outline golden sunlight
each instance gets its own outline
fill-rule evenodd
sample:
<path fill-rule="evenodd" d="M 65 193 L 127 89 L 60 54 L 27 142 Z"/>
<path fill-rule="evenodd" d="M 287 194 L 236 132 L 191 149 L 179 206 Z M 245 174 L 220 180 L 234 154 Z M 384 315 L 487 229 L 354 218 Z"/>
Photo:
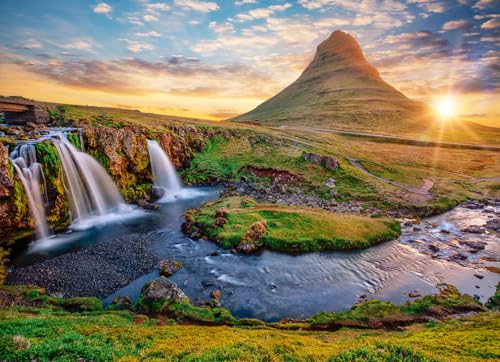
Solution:
<path fill-rule="evenodd" d="M 456 116 L 457 112 L 456 107 L 456 102 L 454 98 L 450 96 L 448 96 L 440 99 L 435 103 L 435 107 L 437 112 L 441 117 L 446 118 L 450 118 Z"/>

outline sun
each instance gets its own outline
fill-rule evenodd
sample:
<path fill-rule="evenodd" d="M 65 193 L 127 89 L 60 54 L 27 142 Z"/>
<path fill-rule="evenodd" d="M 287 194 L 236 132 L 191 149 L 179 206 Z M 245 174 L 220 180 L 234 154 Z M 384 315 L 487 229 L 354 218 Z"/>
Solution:
<path fill-rule="evenodd" d="M 441 117 L 446 118 L 450 118 L 455 116 L 456 114 L 456 102 L 454 98 L 449 96 L 448 97 L 442 98 L 438 100 L 435 104 L 435 107 L 437 112 Z"/>

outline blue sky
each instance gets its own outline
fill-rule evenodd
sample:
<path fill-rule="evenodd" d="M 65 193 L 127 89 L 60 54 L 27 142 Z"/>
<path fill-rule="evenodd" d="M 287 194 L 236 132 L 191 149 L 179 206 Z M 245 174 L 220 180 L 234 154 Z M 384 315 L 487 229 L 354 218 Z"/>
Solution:
<path fill-rule="evenodd" d="M 382 77 L 411 97 L 430 102 L 449 93 L 460 98 L 462 116 L 480 119 L 488 124 L 498 119 L 500 15 L 499 2 L 492 0 L 295 0 L 255 0 L 225 1 L 180 0 L 158 1 L 137 0 L 121 1 L 21 1 L 1 1 L 0 18 L 3 30 L 0 34 L 0 93 L 21 95 L 53 101 L 114 106 L 128 106 L 150 111 L 216 118 L 224 118 L 250 109 L 294 80 L 312 57 L 316 46 L 333 31 L 339 29 L 349 32 L 359 41 L 369 61 L 380 69 Z"/>

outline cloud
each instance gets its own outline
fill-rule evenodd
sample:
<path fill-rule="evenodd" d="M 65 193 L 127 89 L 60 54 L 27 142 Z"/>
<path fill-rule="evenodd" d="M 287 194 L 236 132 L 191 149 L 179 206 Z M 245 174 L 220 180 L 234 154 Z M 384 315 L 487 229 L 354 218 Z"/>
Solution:
<path fill-rule="evenodd" d="M 141 37 L 161 37 L 161 34 L 159 32 L 153 31 L 149 31 L 151 32 L 139 32 L 135 33 L 136 36 Z"/>
<path fill-rule="evenodd" d="M 219 7 L 217 3 L 213 2 L 204 1 L 198 0 L 174 0 L 175 5 L 186 9 L 207 13 L 207 12 L 219 10 Z"/>
<path fill-rule="evenodd" d="M 120 39 L 126 43 L 126 49 L 131 52 L 134 53 L 138 53 L 142 52 L 146 50 L 152 50 L 155 48 L 151 44 L 145 43 L 139 41 L 127 39 Z"/>
<path fill-rule="evenodd" d="M 146 10 L 147 11 L 151 12 L 166 11 L 170 9 L 170 7 L 165 3 L 146 3 L 144 6 Z"/>
<path fill-rule="evenodd" d="M 491 19 L 482 24 L 481 27 L 483 29 L 496 29 L 500 27 L 500 18 L 495 18 Z"/>
<path fill-rule="evenodd" d="M 93 42 L 87 39 L 79 39 L 62 45 L 63 48 L 80 50 L 85 51 L 91 52 L 93 48 Z"/>
<path fill-rule="evenodd" d="M 275 12 L 279 12 L 284 11 L 292 7 L 291 3 L 287 3 L 280 5 L 272 5 L 268 7 L 264 8 L 259 8 L 253 9 L 245 13 L 236 14 L 236 18 L 240 21 L 244 22 L 245 21 L 251 21 L 256 19 L 267 18 L 274 14 Z"/>
<path fill-rule="evenodd" d="M 104 2 L 103 2 L 96 4 L 93 8 L 93 12 L 99 14 L 108 14 L 112 11 L 112 7 L 108 4 Z"/>
<path fill-rule="evenodd" d="M 472 28 L 472 22 L 466 19 L 461 19 L 459 20 L 455 20 L 449 21 L 443 24 L 442 29 L 443 30 L 447 31 L 452 30 L 467 30 L 471 28 Z"/>
<path fill-rule="evenodd" d="M 22 46 L 23 49 L 38 49 L 42 48 L 42 44 L 37 41 L 38 40 L 32 39 L 28 39 Z"/>
<path fill-rule="evenodd" d="M 255 0 L 242 0 L 240 1 L 235 1 L 235 5 L 238 6 L 244 5 L 247 4 L 254 4 L 258 2 Z"/>
<path fill-rule="evenodd" d="M 209 23 L 209 28 L 213 30 L 215 32 L 219 34 L 224 33 L 229 33 L 234 31 L 234 28 L 232 24 L 227 22 L 222 24 L 217 24 L 217 22 L 213 21 Z"/>
<path fill-rule="evenodd" d="M 147 22 L 156 22 L 160 19 L 157 16 L 149 14 L 147 14 L 143 16 L 143 20 Z"/>
<path fill-rule="evenodd" d="M 398 35 L 391 35 L 386 38 L 385 42 L 388 44 L 401 44 L 406 45 L 409 47 L 423 49 L 427 50 L 431 48 L 436 49 L 441 49 L 446 47 L 450 44 L 446 39 L 439 35 L 431 33 L 430 31 L 420 31 L 413 33 L 402 33 Z"/>
<path fill-rule="evenodd" d="M 473 7 L 473 8 L 478 9 L 485 9 L 490 7 L 494 7 L 497 0 L 479 0 Z"/>
<path fill-rule="evenodd" d="M 139 26 L 143 26 L 144 24 L 142 20 L 137 16 L 128 16 L 127 19 L 128 22 L 133 25 Z"/>

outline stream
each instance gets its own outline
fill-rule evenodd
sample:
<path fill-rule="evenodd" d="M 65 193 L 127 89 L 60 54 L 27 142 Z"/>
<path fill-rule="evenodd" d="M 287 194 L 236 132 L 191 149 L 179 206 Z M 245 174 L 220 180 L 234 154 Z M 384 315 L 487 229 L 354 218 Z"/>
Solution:
<path fill-rule="evenodd" d="M 132 234 L 145 234 L 152 240 L 150 246 L 152 253 L 160 259 L 172 258 L 181 261 L 184 267 L 171 277 L 193 301 L 200 299 L 208 301 L 211 290 L 218 289 L 222 291 L 222 306 L 229 308 L 237 317 L 253 317 L 268 321 L 274 321 L 286 318 L 303 318 L 322 311 L 338 311 L 348 309 L 361 298 L 373 298 L 400 303 L 410 300 L 408 293 L 414 291 L 422 295 L 437 292 L 436 286 L 440 283 L 454 284 L 461 292 L 476 295 L 484 302 L 493 294 L 500 275 L 486 270 L 483 265 L 498 266 L 499 251 L 499 237 L 489 235 L 485 250 L 471 255 L 471 263 L 457 263 L 418 249 L 410 239 L 425 236 L 428 240 L 417 243 L 431 242 L 444 236 L 457 235 L 465 222 L 477 224 L 487 219 L 489 215 L 481 209 L 473 210 L 458 207 L 444 214 L 423 221 L 422 228 L 403 227 L 402 242 L 396 241 L 387 242 L 365 250 L 341 252 L 318 252 L 299 255 L 293 255 L 266 250 L 254 255 L 233 254 L 217 247 L 214 243 L 203 240 L 193 241 L 180 231 L 184 211 L 218 197 L 219 189 L 211 187 L 185 189 L 186 197 L 163 205 L 156 211 L 137 211 L 134 217 L 116 220 L 85 230 L 78 230 L 38 242 L 20 254 L 14 262 L 17 267 L 29 266 L 65 253 L 70 253 L 94 244 Z M 159 275 L 155 267 L 153 272 L 146 273 L 105 298 L 103 303 L 108 304 L 117 296 L 128 296 L 136 300 L 143 285 Z M 487 262 L 477 263 L 481 255 L 487 256 Z M 440 232 L 440 228 L 447 228 L 447 232 Z M 430 230 L 424 228 L 429 224 Z"/>

